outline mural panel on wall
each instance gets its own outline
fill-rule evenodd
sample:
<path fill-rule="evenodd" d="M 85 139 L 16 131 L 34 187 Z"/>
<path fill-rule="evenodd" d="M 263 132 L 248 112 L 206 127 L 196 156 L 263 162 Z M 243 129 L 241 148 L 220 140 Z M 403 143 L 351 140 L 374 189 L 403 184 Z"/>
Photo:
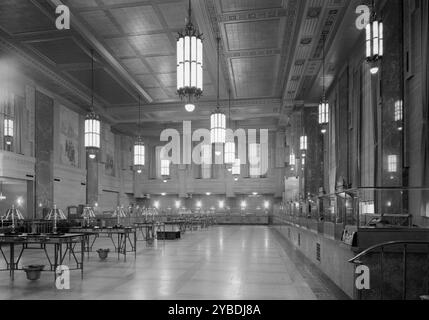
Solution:
<path fill-rule="evenodd" d="M 115 137 L 113 133 L 109 130 L 106 130 L 106 136 L 105 134 L 106 140 L 106 146 L 105 151 L 106 149 L 105 168 L 105 174 L 111 176 L 115 176 L 115 156 L 114 158 L 115 150 L 115 140 L 114 142 Z"/>
<path fill-rule="evenodd" d="M 64 107 L 61 107 L 60 120 L 60 158 L 62 164 L 71 166 L 78 167 L 79 151 L 79 118 L 78 114 Z"/>

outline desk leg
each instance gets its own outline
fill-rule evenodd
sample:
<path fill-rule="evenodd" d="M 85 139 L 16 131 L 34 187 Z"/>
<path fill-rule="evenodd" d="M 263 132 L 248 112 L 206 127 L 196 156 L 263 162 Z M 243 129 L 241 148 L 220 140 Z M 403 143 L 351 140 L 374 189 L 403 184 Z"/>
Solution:
<path fill-rule="evenodd" d="M 83 275 L 84 261 L 84 253 L 85 241 L 86 241 L 83 237 L 81 240 L 81 279 L 83 279 Z M 88 259 L 89 257 L 89 235 L 88 237 Z"/>
<path fill-rule="evenodd" d="M 124 233 L 123 237 L 124 235 L 124 262 L 126 262 L 127 254 L 127 240 L 129 240 L 129 235 L 128 233 Z"/>
<path fill-rule="evenodd" d="M 58 250 L 59 252 L 58 244 L 54 244 L 54 265 L 53 269 L 54 273 L 54 282 L 56 282 L 57 275 L 56 273 L 58 262 Z M 52 266 L 51 267 L 52 269 Z"/>
<path fill-rule="evenodd" d="M 10 245 L 10 262 L 9 260 L 10 266 L 10 275 L 12 279 L 13 282 L 14 280 L 14 276 L 15 264 L 14 249 L 14 245 L 12 242 Z"/>
<path fill-rule="evenodd" d="M 118 255 L 118 260 L 120 260 L 120 246 L 121 248 L 120 239 L 120 235 L 118 232 L 117 236 L 117 240 L 118 248 L 117 247 Z"/>
<path fill-rule="evenodd" d="M 137 255 L 137 235 L 135 231 L 134 234 L 134 247 L 135 259 Z"/>

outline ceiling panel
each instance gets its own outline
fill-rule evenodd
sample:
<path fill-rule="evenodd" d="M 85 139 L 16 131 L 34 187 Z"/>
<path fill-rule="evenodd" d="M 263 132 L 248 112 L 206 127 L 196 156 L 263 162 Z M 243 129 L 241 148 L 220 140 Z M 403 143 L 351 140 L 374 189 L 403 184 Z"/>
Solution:
<path fill-rule="evenodd" d="M 112 50 L 115 55 L 121 58 L 122 57 L 135 57 L 136 55 L 133 49 L 128 42 L 127 39 L 121 38 L 114 38 L 110 39 L 106 39 L 105 41 L 108 46 Z"/>
<path fill-rule="evenodd" d="M 104 4 L 109 5 L 119 5 L 124 4 L 135 3 L 139 1 L 137 0 L 101 0 Z"/>
<path fill-rule="evenodd" d="M 129 72 L 133 74 L 145 74 L 150 73 L 149 69 L 146 66 L 141 60 L 140 58 L 130 58 L 128 59 L 121 59 L 122 63 Z"/>
<path fill-rule="evenodd" d="M 161 84 L 166 87 L 172 87 L 176 85 L 177 79 L 177 73 L 167 73 L 165 74 L 158 74 L 157 77 Z"/>
<path fill-rule="evenodd" d="M 110 10 L 117 23 L 119 24 L 124 32 L 130 34 L 159 30 L 163 28 L 152 6 L 150 4 L 145 6 L 128 7 L 115 9 Z"/>
<path fill-rule="evenodd" d="M 95 69 L 94 76 L 94 91 L 97 95 L 101 97 L 109 103 L 114 104 L 127 104 L 136 103 L 136 99 L 127 92 L 116 79 L 103 69 Z M 80 82 L 89 89 L 91 88 L 91 70 L 77 70 L 67 72 L 78 81 Z"/>
<path fill-rule="evenodd" d="M 255 97 L 259 96 L 264 97 L 271 96 L 273 92 L 275 77 L 278 61 L 278 56 L 264 56 L 262 57 L 254 57 L 235 59 L 231 59 L 231 65 L 234 77 L 234 83 L 236 88 L 237 96 L 242 98 L 247 97 Z"/>
<path fill-rule="evenodd" d="M 225 33 L 227 36 L 228 49 L 232 51 L 239 50 L 247 50 L 269 48 L 279 48 L 279 26 L 280 22 L 279 18 L 274 20 L 268 20 L 225 24 Z"/>
<path fill-rule="evenodd" d="M 177 68 L 176 61 L 176 57 L 174 56 L 160 56 L 156 57 L 149 57 L 145 58 L 146 61 L 154 72 L 157 73 L 168 73 L 175 72 Z"/>
<path fill-rule="evenodd" d="M 58 39 L 50 41 L 32 42 L 28 44 L 32 48 L 44 56 L 48 58 L 53 62 L 57 64 L 87 63 L 90 63 L 90 58 L 79 46 L 72 38 L 65 38 L 63 39 Z"/>
<path fill-rule="evenodd" d="M 166 34 L 153 34 L 149 35 L 132 36 L 127 39 L 133 44 L 140 54 L 145 55 L 158 55 L 163 54 L 167 55 L 175 53 L 175 48 L 173 49 L 172 45 L 169 39 Z"/>
<path fill-rule="evenodd" d="M 169 97 L 162 89 L 158 88 L 148 88 L 147 90 L 149 94 L 154 100 L 159 101 L 168 99 Z"/>
<path fill-rule="evenodd" d="M 73 8 L 81 8 L 92 7 L 96 7 L 97 5 L 96 1 L 94 0 L 67 0 L 65 3 L 69 6 Z"/>
<path fill-rule="evenodd" d="M 87 12 L 82 12 L 81 15 L 82 17 L 93 30 L 103 36 L 115 36 L 120 34 L 119 30 L 113 23 L 104 11 L 89 11 Z"/>
<path fill-rule="evenodd" d="M 43 31 L 56 30 L 54 21 L 50 19 L 44 14 L 33 4 L 30 1 L 2 0 L 0 2 L 0 26 L 8 32 L 13 34 L 18 33 Z"/>
<path fill-rule="evenodd" d="M 150 74 L 145 74 L 147 75 L 137 75 L 136 77 L 140 84 L 145 88 L 156 88 L 160 86 L 158 81 L 157 80 L 154 76 Z"/>
<path fill-rule="evenodd" d="M 177 93 L 177 87 L 175 86 L 171 86 L 173 87 L 166 87 L 164 91 L 169 97 L 170 98 L 176 101 L 179 101 L 180 99 L 180 98 Z"/>
<path fill-rule="evenodd" d="M 158 6 L 169 28 L 174 28 L 181 29 L 185 27 L 187 14 L 187 9 L 186 4 L 183 0 L 182 2 L 161 4 Z"/>
<path fill-rule="evenodd" d="M 221 7 L 223 12 L 243 11 L 246 10 L 265 9 L 278 8 L 282 8 L 282 0 L 225 0 L 221 0 Z"/>

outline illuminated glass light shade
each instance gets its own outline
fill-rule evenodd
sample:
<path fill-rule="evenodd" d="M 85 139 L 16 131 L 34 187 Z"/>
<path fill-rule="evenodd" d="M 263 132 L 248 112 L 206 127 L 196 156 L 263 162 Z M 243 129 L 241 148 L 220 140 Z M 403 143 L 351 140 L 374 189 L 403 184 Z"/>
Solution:
<path fill-rule="evenodd" d="M 49 212 L 45 219 L 45 220 L 52 221 L 53 221 L 53 232 L 54 234 L 57 233 L 57 221 L 62 220 L 67 220 L 66 216 L 65 216 L 64 212 L 55 205 L 54 205 L 52 209 Z"/>
<path fill-rule="evenodd" d="M 135 142 L 134 147 L 134 160 L 133 164 L 136 171 L 140 174 L 142 170 L 145 165 L 145 147 L 144 142 L 140 139 L 139 139 Z"/>
<path fill-rule="evenodd" d="M 189 2 L 188 23 L 183 31 L 179 35 L 177 41 L 177 91 L 180 97 L 182 98 L 186 97 L 191 98 L 193 97 L 198 98 L 202 95 L 203 91 L 203 44 L 202 35 L 194 26 L 192 22 L 192 17 L 191 6 Z"/>
<path fill-rule="evenodd" d="M 181 202 L 180 201 L 176 201 L 175 204 L 175 208 L 178 209 L 180 208 L 181 204 Z"/>
<path fill-rule="evenodd" d="M 307 151 L 308 147 L 308 137 L 306 136 L 301 136 L 300 139 L 300 151 Z"/>
<path fill-rule="evenodd" d="M 234 141 L 229 141 L 225 143 L 224 161 L 226 165 L 230 165 L 231 166 L 234 164 L 235 160 L 235 145 Z"/>
<path fill-rule="evenodd" d="M 391 173 L 396 173 L 398 170 L 398 156 L 396 155 L 389 155 L 388 158 L 388 172 Z"/>
<path fill-rule="evenodd" d="M 5 118 L 4 121 L 4 136 L 5 142 L 7 145 L 11 145 L 13 140 L 14 132 L 14 122 L 13 120 L 9 118 Z"/>
<path fill-rule="evenodd" d="M 323 134 L 326 133 L 326 126 L 329 122 L 329 104 L 327 100 L 323 99 L 322 100 L 319 105 L 319 123 L 322 127 L 322 129 L 321 131 Z"/>
<path fill-rule="evenodd" d="M 296 164 L 296 157 L 293 151 L 292 152 L 290 155 L 289 164 L 291 166 L 295 166 Z"/>
<path fill-rule="evenodd" d="M 394 119 L 398 124 L 398 130 L 401 131 L 403 130 L 403 124 L 402 126 L 403 116 L 403 104 L 402 100 L 399 100 L 395 102 Z"/>
<path fill-rule="evenodd" d="M 190 113 L 192 113 L 195 109 L 195 105 L 191 103 L 189 103 L 185 105 L 185 110 Z"/>
<path fill-rule="evenodd" d="M 96 155 L 100 148 L 100 123 L 99 116 L 93 112 L 91 112 L 86 116 L 85 123 L 85 131 L 84 133 L 85 147 L 91 159 L 95 159 Z"/>
<path fill-rule="evenodd" d="M 224 209 L 225 203 L 225 202 L 221 200 L 221 201 L 218 202 L 219 209 Z"/>
<path fill-rule="evenodd" d="M 379 69 L 378 62 L 382 57 L 384 53 L 383 32 L 383 22 L 378 20 L 375 11 L 371 15 L 370 21 L 366 27 L 366 59 L 369 64 L 371 68 L 370 70 L 372 74 L 377 74 Z"/>
<path fill-rule="evenodd" d="M 165 159 L 161 160 L 161 174 L 163 177 L 167 177 L 170 176 L 170 160 L 163 160 Z"/>
<path fill-rule="evenodd" d="M 217 108 L 211 115 L 210 119 L 211 127 L 210 125 L 211 131 L 211 143 L 214 144 L 224 144 L 226 139 L 226 118 L 225 113 L 221 112 L 219 108 Z"/>
<path fill-rule="evenodd" d="M 270 202 L 268 201 L 264 201 L 264 207 L 265 209 L 269 209 L 270 206 Z"/>
<path fill-rule="evenodd" d="M 239 177 L 241 173 L 241 163 L 240 159 L 235 159 L 235 160 L 232 167 L 232 174 L 234 178 L 235 181 L 238 181 Z"/>

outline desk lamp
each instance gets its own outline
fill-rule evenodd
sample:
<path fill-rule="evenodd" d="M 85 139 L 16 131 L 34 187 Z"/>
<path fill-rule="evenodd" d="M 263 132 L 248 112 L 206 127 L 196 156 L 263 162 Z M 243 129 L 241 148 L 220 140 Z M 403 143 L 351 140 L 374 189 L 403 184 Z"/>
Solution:
<path fill-rule="evenodd" d="M 96 217 L 95 213 L 92 207 L 88 206 L 87 206 L 83 208 L 83 212 L 81 216 L 84 220 L 84 226 L 89 226 L 90 224 L 91 219 L 97 218 Z"/>
<path fill-rule="evenodd" d="M 122 207 L 118 206 L 114 212 L 113 211 L 112 217 L 117 218 L 117 227 L 120 227 L 120 219 L 126 217 L 126 214 Z"/>
<path fill-rule="evenodd" d="M 45 219 L 45 220 L 52 221 L 53 221 L 53 234 L 57 234 L 57 221 L 60 220 L 65 220 L 67 219 L 65 215 L 61 209 L 57 208 L 58 207 L 54 204 L 53 208 L 51 209 L 50 210 Z"/>
<path fill-rule="evenodd" d="M 12 221 L 12 226 L 11 224 L 12 229 L 12 233 L 15 233 L 15 221 L 25 220 L 22 214 L 19 209 L 15 208 L 15 207 L 13 204 L 11 208 L 7 210 L 6 215 L 4 220 L 7 221 Z"/>

